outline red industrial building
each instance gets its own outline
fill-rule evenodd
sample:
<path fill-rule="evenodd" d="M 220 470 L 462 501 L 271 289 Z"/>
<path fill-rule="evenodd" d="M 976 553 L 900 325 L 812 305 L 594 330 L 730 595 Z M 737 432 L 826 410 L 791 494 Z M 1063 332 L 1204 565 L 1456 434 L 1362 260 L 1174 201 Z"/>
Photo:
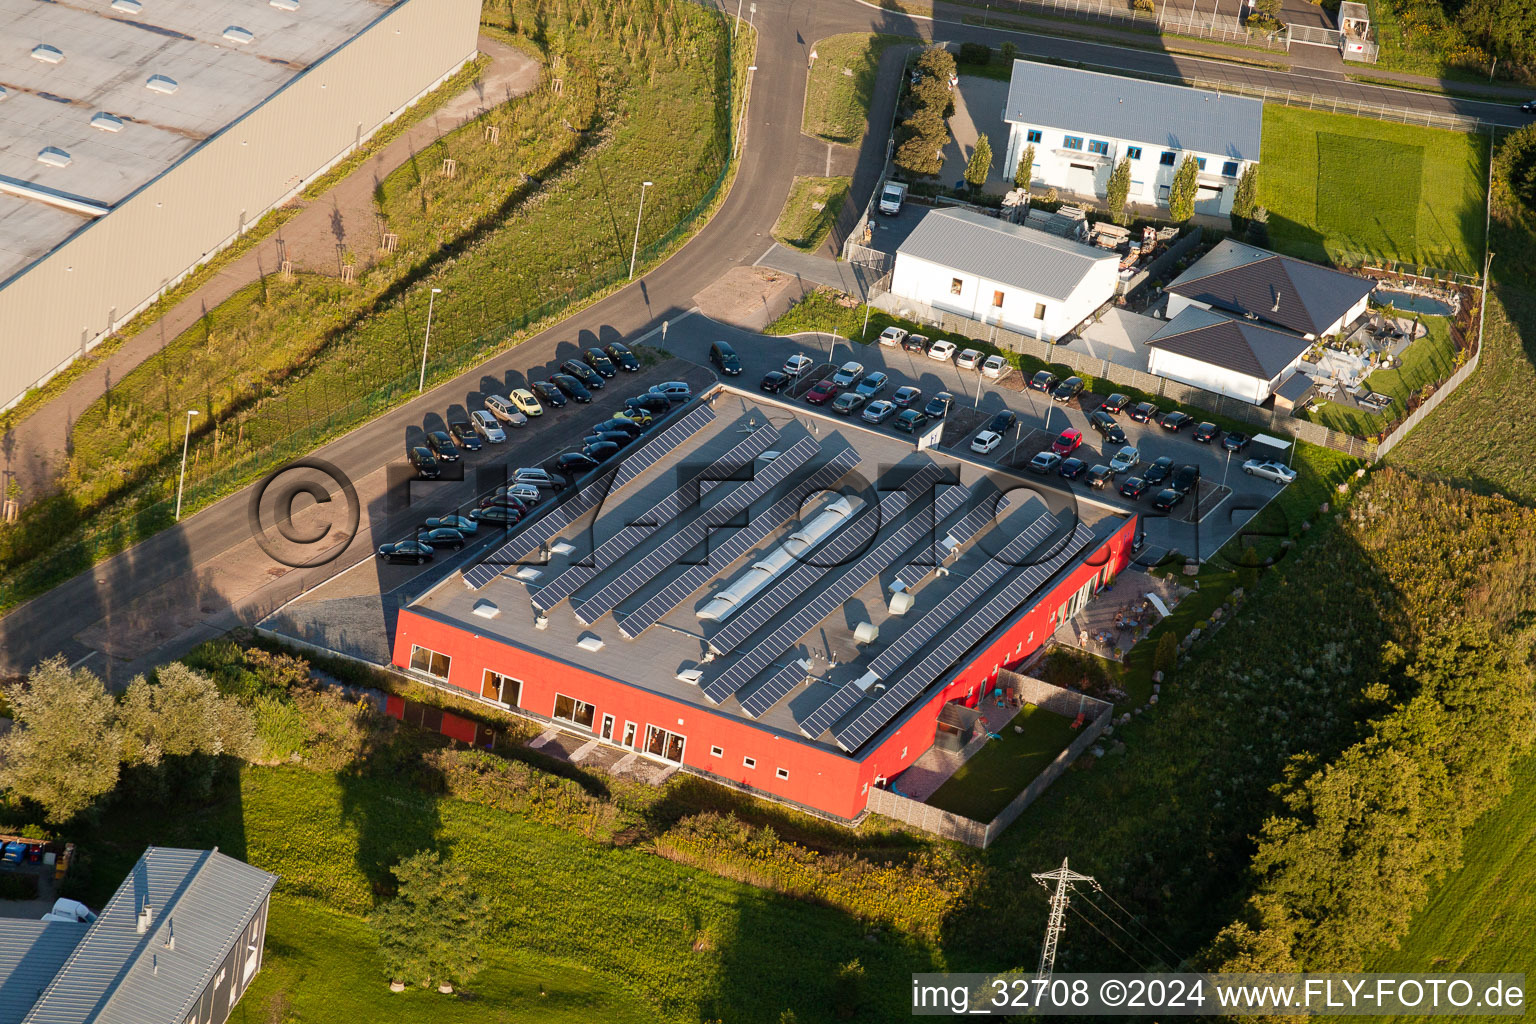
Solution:
<path fill-rule="evenodd" d="M 479 564 L 452 575 L 400 611 L 393 641 L 393 664 L 419 678 L 681 768 L 846 821 L 865 809 L 869 788 L 899 774 L 934 744 L 941 709 L 952 700 L 975 706 L 1001 669 L 1021 662 L 1128 564 L 1138 526 L 1136 517 L 934 449 L 920 451 L 884 433 L 719 387 L 696 407 L 676 414 L 621 461 L 513 532 Z"/>

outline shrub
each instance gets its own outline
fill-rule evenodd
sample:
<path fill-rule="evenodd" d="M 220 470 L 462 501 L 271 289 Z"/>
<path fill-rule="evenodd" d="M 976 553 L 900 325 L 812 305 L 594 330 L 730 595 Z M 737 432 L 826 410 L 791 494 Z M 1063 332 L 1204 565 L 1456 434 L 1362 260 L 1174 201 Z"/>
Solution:
<path fill-rule="evenodd" d="M 1199 168 L 1196 157 L 1186 156 L 1180 166 L 1170 187 L 1169 204 L 1169 217 L 1176 222 L 1186 222 L 1194 213 L 1194 203 L 1197 192 Z"/>
<path fill-rule="evenodd" d="M 1162 672 L 1165 676 L 1173 670 L 1177 661 L 1178 653 L 1178 638 L 1169 630 L 1159 640 L 1153 656 L 1153 665 L 1154 671 Z"/>
<path fill-rule="evenodd" d="M 1017 58 L 1018 48 L 1012 41 L 1004 41 L 999 48 L 999 55 L 1002 61 L 1006 63 L 1011 63 Z"/>
<path fill-rule="evenodd" d="M 422 851 L 401 860 L 391 871 L 399 884 L 395 898 L 378 906 L 370 921 L 378 935 L 380 951 L 391 979 L 422 985 L 463 983 L 480 969 L 480 945 L 489 929 L 488 910 L 482 898 L 471 886 L 467 872 L 453 862 L 441 859 L 435 851 Z"/>
<path fill-rule="evenodd" d="M 1021 154 L 1019 161 L 1014 173 L 1014 183 L 1017 188 L 1028 188 L 1032 179 L 1032 171 L 1035 155 L 1034 145 L 1029 144 Z"/>
<path fill-rule="evenodd" d="M 980 66 L 985 66 L 991 63 L 991 48 L 987 44 L 974 42 L 966 42 L 961 44 L 959 55 L 959 63 Z"/>
<path fill-rule="evenodd" d="M 0 874 L 0 900 L 34 900 L 39 895 L 36 875 L 5 872 Z"/>

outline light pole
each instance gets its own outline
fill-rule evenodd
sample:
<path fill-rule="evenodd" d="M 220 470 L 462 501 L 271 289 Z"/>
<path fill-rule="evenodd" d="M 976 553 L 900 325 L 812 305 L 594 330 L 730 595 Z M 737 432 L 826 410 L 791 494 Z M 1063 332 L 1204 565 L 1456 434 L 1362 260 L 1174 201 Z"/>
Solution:
<path fill-rule="evenodd" d="M 1224 467 L 1222 482 L 1222 487 L 1225 488 L 1232 454 L 1232 452 L 1229 448 L 1226 453 L 1226 463 Z"/>
<path fill-rule="evenodd" d="M 813 71 L 815 62 L 818 56 L 817 50 L 813 48 L 809 56 L 808 72 Z"/>
<path fill-rule="evenodd" d="M 734 38 L 739 32 L 739 28 L 740 16 L 742 12 L 742 6 L 743 0 L 738 0 L 738 10 L 732 36 Z"/>
<path fill-rule="evenodd" d="M 646 189 L 655 183 L 648 180 L 642 183 L 635 233 L 632 248 L 632 256 L 629 273 L 629 280 L 633 279 L 638 247 L 638 239 L 641 223 Z"/>
<path fill-rule="evenodd" d="M 749 27 L 755 30 L 755 26 L 753 23 L 753 19 L 755 18 L 756 4 L 757 3 L 753 2 L 749 4 Z"/>
<path fill-rule="evenodd" d="M 758 68 L 755 64 L 748 67 L 748 77 L 742 95 L 738 120 L 738 127 L 733 144 L 733 160 L 739 152 L 745 119 L 745 107 L 750 90 L 753 74 Z"/>
<path fill-rule="evenodd" d="M 182 457 L 175 515 L 175 521 L 179 522 L 181 512 L 185 473 L 189 442 L 191 418 L 200 414 L 197 409 L 186 411 L 186 423 L 184 433 L 184 444 Z"/>
<path fill-rule="evenodd" d="M 418 389 L 419 395 L 424 389 L 424 381 L 435 300 L 435 296 L 440 293 L 443 289 L 434 287 L 429 298 L 429 313 L 424 336 L 423 350 Z"/>
<path fill-rule="evenodd" d="M 835 350 L 839 339 L 835 327 L 831 334 L 831 342 L 829 348 L 829 363 L 835 366 Z"/>

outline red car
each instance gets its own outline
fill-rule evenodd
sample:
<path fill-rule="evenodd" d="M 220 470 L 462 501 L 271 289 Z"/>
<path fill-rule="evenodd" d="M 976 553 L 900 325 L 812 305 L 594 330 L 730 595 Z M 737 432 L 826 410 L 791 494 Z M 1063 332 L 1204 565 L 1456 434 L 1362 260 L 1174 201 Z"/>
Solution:
<path fill-rule="evenodd" d="M 808 403 L 817 406 L 824 405 L 839 394 L 841 388 L 832 382 L 829 377 L 817 383 L 806 393 L 805 398 Z"/>
<path fill-rule="evenodd" d="M 1059 455 L 1068 455 L 1082 444 L 1083 436 L 1081 431 L 1069 428 L 1063 431 L 1053 443 L 1051 450 Z"/>

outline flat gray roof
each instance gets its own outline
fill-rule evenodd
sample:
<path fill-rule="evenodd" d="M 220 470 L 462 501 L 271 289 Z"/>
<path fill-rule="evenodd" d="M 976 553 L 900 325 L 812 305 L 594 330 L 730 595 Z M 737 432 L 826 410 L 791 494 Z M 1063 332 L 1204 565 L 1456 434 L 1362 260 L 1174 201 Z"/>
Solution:
<path fill-rule="evenodd" d="M 1119 255 L 1037 229 L 1012 223 L 971 210 L 946 208 L 930 210 L 897 249 L 898 255 L 907 255 L 1049 298 L 1064 300 L 1078 287 L 1095 264 L 1107 260 L 1118 261 Z"/>
<path fill-rule="evenodd" d="M 1165 148 L 1222 155 L 1233 160 L 1260 160 L 1263 103 L 1256 99 L 1019 59 L 1014 62 L 1004 119 L 1008 122 L 1036 125 L 1150 144 Z M 1150 152 L 1143 159 L 1156 159 Z"/>
<path fill-rule="evenodd" d="M 199 0 L 194 4 L 144 0 L 136 12 L 128 0 L 118 10 L 107 0 L 51 2 L 0 0 L 0 86 L 0 190 L 34 188 L 102 207 L 116 205 L 366 28 L 400 0 L 303 0 L 295 12 L 253 0 Z M 53 249 L 89 218 L 13 194 L 0 203 L 0 282 Z M 116 132 L 92 127 L 92 119 L 103 112 L 123 121 Z M 45 148 L 68 154 L 68 166 L 58 167 L 38 160 Z M 146 87 L 151 76 L 173 79 L 176 90 L 169 95 Z M 230 28 L 246 29 L 251 39 L 243 44 L 225 37 Z M 63 56 L 55 60 L 37 59 L 38 47 L 51 47 Z"/>
<path fill-rule="evenodd" d="M 0 919 L 0 1024 L 19 1024 L 57 973 L 87 931 L 87 925 L 70 922 L 46 922 L 39 919 Z"/>
<path fill-rule="evenodd" d="M 918 453 L 913 443 L 884 430 L 867 429 L 850 420 L 789 407 L 724 388 L 715 402 L 716 418 L 685 445 L 657 463 L 597 511 L 558 534 L 574 546 L 569 554 L 552 556 L 540 579 L 526 583 L 504 574 L 479 590 L 471 590 L 456 572 L 409 607 L 413 612 L 455 623 L 535 653 L 718 714 L 744 719 L 790 740 L 839 750 L 826 736 L 808 741 L 797 726 L 840 685 L 863 678 L 872 660 L 903 630 L 910 627 L 1041 513 L 1059 513 L 1065 525 L 1050 540 L 1071 532 L 1069 509 L 1103 537 L 1123 521 L 1123 514 L 1057 490 L 1035 490 L 1029 480 L 950 456 L 936 449 Z M 887 495 L 871 486 L 926 464 L 951 470 L 964 488 L 979 484 L 1009 493 L 1011 502 L 998 519 L 947 562 L 948 576 L 928 575 L 913 593 L 915 605 L 900 617 L 888 612 L 889 584 L 915 553 L 894 561 L 781 652 L 735 696 L 714 705 L 702 689 L 793 617 L 815 591 L 809 591 L 763 621 L 729 653 L 709 661 L 708 639 L 751 611 L 762 590 L 722 623 L 700 620 L 695 613 L 821 510 L 813 504 L 738 559 L 716 566 L 707 582 L 633 640 L 624 638 L 611 612 L 584 626 L 575 616 L 568 600 L 548 610 L 546 627 L 535 629 L 530 595 L 678 488 L 680 464 L 688 477 L 742 441 L 749 426 L 767 423 L 780 432 L 771 449 L 782 451 L 807 436 L 820 442 L 820 452 L 807 465 L 807 473 L 851 447 L 863 460 L 844 480 L 874 504 Z M 810 682 L 801 682 L 757 719 L 747 715 L 740 702 L 776 671 L 802 657 L 810 660 Z M 671 535 L 660 531 L 575 592 L 578 603 L 618 577 Z M 657 593 L 686 569 L 674 564 L 616 607 L 621 617 Z M 902 528 L 910 512 L 880 524 L 854 558 Z M 857 645 L 852 631 L 862 622 L 879 629 L 879 641 L 870 648 Z M 919 648 L 907 664 L 914 664 L 945 639 L 943 631 Z M 936 532 L 941 539 L 968 506 L 942 520 Z M 492 619 L 474 614 L 480 604 L 490 602 L 499 613 Z M 697 684 L 677 678 L 688 668 L 704 673 Z M 604 643 L 598 651 L 580 647 L 577 641 L 595 637 Z M 777 490 L 752 505 L 754 511 L 778 500 Z M 732 533 L 721 530 L 711 552 Z M 933 682 L 949 678 L 957 662 Z M 977 600 L 1002 589 L 1001 581 Z M 842 528 L 859 529 L 859 519 Z"/>

